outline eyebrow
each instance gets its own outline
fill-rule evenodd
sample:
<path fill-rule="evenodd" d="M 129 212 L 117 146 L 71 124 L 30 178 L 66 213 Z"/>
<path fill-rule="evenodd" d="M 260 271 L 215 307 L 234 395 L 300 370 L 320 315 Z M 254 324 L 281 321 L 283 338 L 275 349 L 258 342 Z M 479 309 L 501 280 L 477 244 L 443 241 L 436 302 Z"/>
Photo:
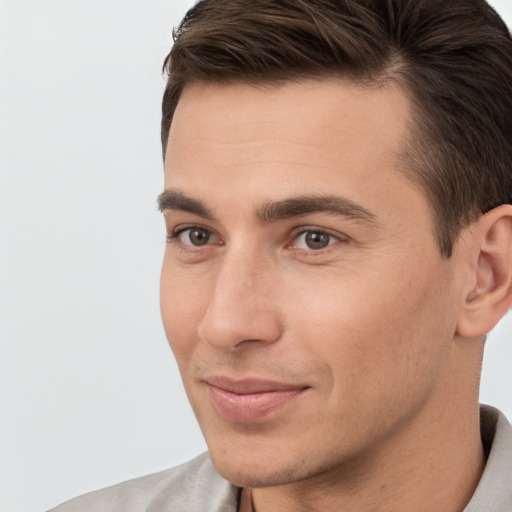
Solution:
<path fill-rule="evenodd" d="M 329 195 L 303 195 L 278 201 L 268 201 L 256 209 L 255 216 L 262 224 L 274 222 L 278 220 L 318 213 L 324 213 L 354 220 L 362 221 L 370 225 L 379 225 L 376 217 L 372 212 L 345 197 Z M 215 217 L 202 201 L 190 197 L 178 190 L 167 189 L 157 199 L 159 210 L 163 212 L 169 210 L 188 212 L 213 221 Z"/>
<path fill-rule="evenodd" d="M 188 212 L 205 218 L 210 220 L 214 220 L 214 216 L 210 210 L 200 201 L 187 196 L 179 191 L 170 189 L 172 190 L 166 190 L 158 196 L 157 202 L 159 211 L 163 212 L 169 210 Z"/>
<path fill-rule="evenodd" d="M 378 223 L 374 214 L 368 210 L 345 197 L 328 195 L 315 195 L 311 196 L 299 196 L 275 202 L 269 201 L 256 210 L 256 217 L 263 223 L 269 223 L 277 220 L 317 213 L 325 213 L 350 219 L 362 221 L 369 224 L 377 225 Z"/>

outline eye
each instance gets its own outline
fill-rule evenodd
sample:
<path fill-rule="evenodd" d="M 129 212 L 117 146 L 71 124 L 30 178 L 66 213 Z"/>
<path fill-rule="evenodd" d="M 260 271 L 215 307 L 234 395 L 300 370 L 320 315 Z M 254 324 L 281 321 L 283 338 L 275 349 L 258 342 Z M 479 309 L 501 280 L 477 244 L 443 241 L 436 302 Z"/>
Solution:
<path fill-rule="evenodd" d="M 307 230 L 299 234 L 295 239 L 293 244 L 295 248 L 303 249 L 308 250 L 320 250 L 325 248 L 339 241 L 339 239 L 332 235 L 323 231 L 317 230 Z"/>
<path fill-rule="evenodd" d="M 190 246 L 199 247 L 203 246 L 211 242 L 216 242 L 216 237 L 210 231 L 204 228 L 198 227 L 192 227 L 190 228 L 182 229 L 175 233 L 171 238 L 177 238 L 180 243 L 184 245 Z"/>

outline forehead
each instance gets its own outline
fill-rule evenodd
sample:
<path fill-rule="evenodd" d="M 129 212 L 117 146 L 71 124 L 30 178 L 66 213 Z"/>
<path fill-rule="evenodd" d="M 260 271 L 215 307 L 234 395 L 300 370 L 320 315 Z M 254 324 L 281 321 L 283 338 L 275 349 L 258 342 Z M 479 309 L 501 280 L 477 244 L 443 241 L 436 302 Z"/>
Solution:
<path fill-rule="evenodd" d="M 248 197 L 247 191 L 252 189 L 254 200 L 282 199 L 288 194 L 324 194 L 335 189 L 350 198 L 360 199 L 394 175 L 392 179 L 403 178 L 400 168 L 400 155 L 408 134 L 409 102 L 403 91 L 392 83 L 379 87 L 365 87 L 338 79 L 330 79 L 266 86 L 256 86 L 244 84 L 196 84 L 186 87 L 177 107 L 169 135 L 166 159 L 166 187 L 182 189 L 189 193 L 232 200 L 236 197 Z"/>
<path fill-rule="evenodd" d="M 184 88 L 175 112 L 169 135 L 169 142 L 174 142 L 176 135 L 199 137 L 204 133 L 209 135 L 218 128 L 217 137 L 237 141 L 237 126 L 244 125 L 245 130 L 241 137 L 249 136 L 254 139 L 273 133 L 279 137 L 289 135 L 305 142 L 315 142 L 314 131 L 320 128 L 338 131 L 341 136 L 345 130 L 362 140 L 386 137 L 392 145 L 404 138 L 404 130 L 409 114 L 409 102 L 402 88 L 395 82 L 390 81 L 383 85 L 365 85 L 338 78 L 305 80 L 282 84 L 272 84 L 262 85 L 239 83 L 220 84 L 207 82 L 190 84 Z M 247 128 L 252 124 L 252 132 Z"/>

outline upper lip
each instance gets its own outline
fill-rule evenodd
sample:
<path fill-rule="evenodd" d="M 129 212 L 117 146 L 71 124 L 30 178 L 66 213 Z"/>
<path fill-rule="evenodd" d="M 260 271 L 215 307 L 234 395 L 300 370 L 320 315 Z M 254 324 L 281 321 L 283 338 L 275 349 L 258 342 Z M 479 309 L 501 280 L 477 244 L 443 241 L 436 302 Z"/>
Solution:
<path fill-rule="evenodd" d="M 301 390 L 310 386 L 300 384 L 286 383 L 270 380 L 254 378 L 234 379 L 223 376 L 214 376 L 208 376 L 203 379 L 207 384 L 236 394 L 252 394 L 269 392 Z"/>

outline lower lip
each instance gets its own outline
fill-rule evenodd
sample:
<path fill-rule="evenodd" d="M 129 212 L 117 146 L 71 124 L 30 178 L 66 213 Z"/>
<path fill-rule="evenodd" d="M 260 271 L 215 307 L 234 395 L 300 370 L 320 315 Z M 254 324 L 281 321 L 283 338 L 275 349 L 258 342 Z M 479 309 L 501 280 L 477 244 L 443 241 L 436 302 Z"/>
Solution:
<path fill-rule="evenodd" d="M 219 414 L 229 420 L 236 422 L 253 422 L 264 419 L 278 408 L 283 406 L 292 401 L 304 392 L 306 388 L 272 391 L 250 394 L 238 394 L 210 385 L 209 388 L 212 401 L 215 408 Z"/>

